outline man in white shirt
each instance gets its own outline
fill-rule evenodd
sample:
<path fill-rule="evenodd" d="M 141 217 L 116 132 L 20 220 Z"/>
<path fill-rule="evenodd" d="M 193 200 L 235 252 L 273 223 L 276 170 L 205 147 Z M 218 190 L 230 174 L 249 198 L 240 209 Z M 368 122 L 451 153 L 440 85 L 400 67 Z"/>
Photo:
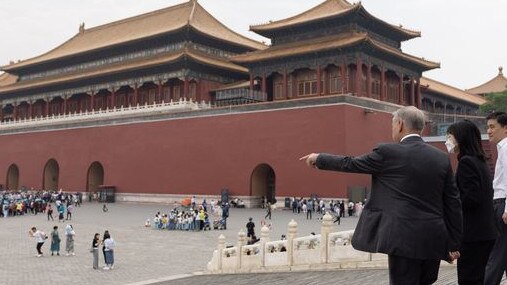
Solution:
<path fill-rule="evenodd" d="M 487 133 L 491 142 L 497 145 L 498 158 L 497 158 L 493 182 L 494 198 L 494 208 L 499 231 L 499 235 L 491 252 L 487 265 L 485 275 L 485 285 L 493 285 L 500 284 L 503 273 L 506 269 L 507 265 L 507 209 L 505 201 L 507 196 L 507 114 L 504 112 L 497 112 L 490 114 L 487 118 Z"/>
<path fill-rule="evenodd" d="M 29 235 L 30 237 L 34 237 L 36 240 L 37 246 L 36 244 L 37 253 L 38 251 L 37 257 L 41 257 L 43 254 L 41 250 L 42 246 L 47 238 L 46 234 L 43 232 L 36 229 L 36 227 L 32 227 L 30 231 L 29 230 Z"/>

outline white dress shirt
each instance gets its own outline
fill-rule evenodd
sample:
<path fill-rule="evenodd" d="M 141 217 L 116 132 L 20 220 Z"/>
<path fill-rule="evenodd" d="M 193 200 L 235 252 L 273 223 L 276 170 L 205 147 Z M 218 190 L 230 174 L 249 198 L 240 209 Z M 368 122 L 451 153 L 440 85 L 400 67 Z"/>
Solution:
<path fill-rule="evenodd" d="M 495 171 L 493 182 L 494 195 L 494 199 L 507 198 L 507 172 L 506 174 L 507 168 L 507 138 L 503 138 L 497 145 L 498 158 L 496 162 Z M 504 212 L 507 212 L 507 202 L 506 207 Z"/>
<path fill-rule="evenodd" d="M 420 137 L 420 135 L 418 134 L 410 134 L 405 136 L 399 141 L 401 142 L 410 137 L 414 137 L 414 136 L 416 137 Z"/>

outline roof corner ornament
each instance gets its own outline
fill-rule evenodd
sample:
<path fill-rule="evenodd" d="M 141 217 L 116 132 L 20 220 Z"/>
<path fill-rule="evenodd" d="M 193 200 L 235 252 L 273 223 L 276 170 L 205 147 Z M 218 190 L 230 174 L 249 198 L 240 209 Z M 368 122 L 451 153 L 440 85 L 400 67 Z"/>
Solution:
<path fill-rule="evenodd" d="M 85 30 L 85 24 L 83 21 L 79 26 L 79 34 L 83 34 Z"/>
<path fill-rule="evenodd" d="M 503 68 L 501 65 L 498 69 L 499 71 L 499 75 L 503 75 Z"/>

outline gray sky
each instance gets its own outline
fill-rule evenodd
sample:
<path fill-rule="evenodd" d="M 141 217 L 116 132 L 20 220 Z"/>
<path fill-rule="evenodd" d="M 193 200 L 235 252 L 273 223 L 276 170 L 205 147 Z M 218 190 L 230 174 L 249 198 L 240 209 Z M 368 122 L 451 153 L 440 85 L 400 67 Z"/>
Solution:
<path fill-rule="evenodd" d="M 470 88 L 483 83 L 497 75 L 499 66 L 504 66 L 507 75 L 507 0 L 362 0 L 363 6 L 373 15 L 387 22 L 422 32 L 422 37 L 405 42 L 402 46 L 404 52 L 441 63 L 441 68 L 423 75 L 460 88 Z M 185 2 L 180 0 L 0 0 L 0 65 L 6 65 L 11 60 L 26 59 L 42 54 L 59 45 L 76 34 L 80 23 L 85 22 L 87 28 L 162 8 Z M 316 6 L 325 0 L 199 0 L 200 4 L 220 21 L 235 31 L 251 38 L 259 40 L 267 40 L 247 30 L 249 25 L 258 24 L 289 17 Z"/>

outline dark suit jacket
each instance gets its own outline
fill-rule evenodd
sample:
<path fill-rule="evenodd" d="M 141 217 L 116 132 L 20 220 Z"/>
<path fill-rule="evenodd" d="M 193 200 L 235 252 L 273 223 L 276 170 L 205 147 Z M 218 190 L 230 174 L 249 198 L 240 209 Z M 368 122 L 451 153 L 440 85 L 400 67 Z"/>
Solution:
<path fill-rule="evenodd" d="M 461 204 L 450 162 L 447 154 L 427 144 L 419 137 L 410 137 L 397 144 L 381 144 L 370 153 L 357 157 L 351 157 L 321 154 L 317 158 L 316 166 L 321 169 L 355 173 L 372 174 L 372 188 L 370 196 L 361 215 L 351 243 L 355 249 L 368 252 L 376 252 L 416 259 L 446 259 L 448 252 L 458 250 L 462 235 L 462 223 Z"/>
<path fill-rule="evenodd" d="M 461 202 L 462 200 L 464 234 L 463 241 L 470 242 L 492 240 L 496 239 L 497 235 L 497 229 L 495 224 L 495 220 L 493 204 L 493 191 L 491 178 L 487 164 L 483 161 L 476 157 L 470 156 L 463 156 L 459 161 L 458 167 L 456 173 L 456 180 L 460 194 Z"/>

